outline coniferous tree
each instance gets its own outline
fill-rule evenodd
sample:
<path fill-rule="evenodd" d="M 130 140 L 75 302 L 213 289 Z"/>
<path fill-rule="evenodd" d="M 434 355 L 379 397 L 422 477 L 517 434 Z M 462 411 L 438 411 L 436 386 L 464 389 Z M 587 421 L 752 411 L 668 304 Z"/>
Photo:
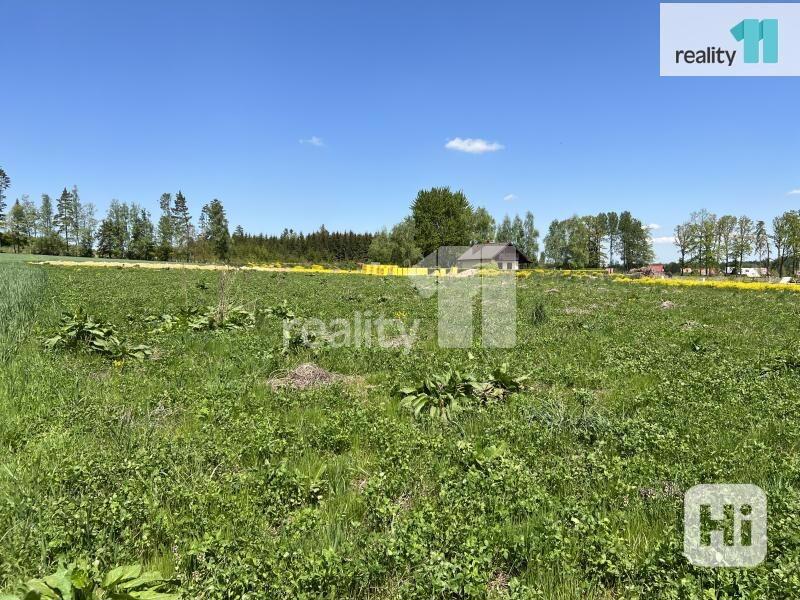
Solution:
<path fill-rule="evenodd" d="M 109 217 L 102 220 L 99 226 L 96 237 L 97 241 L 97 253 L 99 257 L 110 258 L 114 256 L 114 236 L 113 225 Z"/>
<path fill-rule="evenodd" d="M 52 200 L 48 194 L 42 194 L 39 212 L 40 229 L 43 236 L 47 237 L 55 233 L 54 226 L 54 218 Z"/>
<path fill-rule="evenodd" d="M 19 200 L 16 200 L 9 212 L 8 221 L 8 227 L 11 244 L 15 253 L 20 253 L 22 248 L 27 242 L 27 236 L 26 232 L 27 228 L 25 211 Z"/>
<path fill-rule="evenodd" d="M 214 199 L 202 209 L 207 218 L 207 226 L 205 234 L 205 238 L 209 241 L 213 250 L 214 254 L 217 259 L 227 261 L 230 256 L 230 235 L 228 227 L 228 222 L 223 205 L 218 199 Z"/>
<path fill-rule="evenodd" d="M 0 168 L 0 228 L 4 223 L 6 218 L 5 214 L 6 204 L 5 200 L 6 196 L 5 193 L 10 186 L 11 182 L 10 178 L 2 168 Z"/>
<path fill-rule="evenodd" d="M 41 198 L 40 207 L 38 211 L 39 236 L 35 243 L 35 252 L 41 254 L 54 255 L 63 252 L 63 245 L 55 227 L 55 220 L 52 200 L 48 194 L 42 194 Z"/>
<path fill-rule="evenodd" d="M 154 229 L 149 212 L 134 203 L 129 209 L 130 229 L 130 241 L 127 254 L 129 258 L 140 260 L 153 260 L 155 257 L 155 240 Z"/>
<path fill-rule="evenodd" d="M 106 219 L 108 223 L 107 231 L 110 236 L 109 244 L 110 246 L 110 255 L 115 258 L 125 258 L 129 252 L 130 234 L 130 219 L 131 211 L 128 205 L 117 200 L 112 200 L 109 207 Z"/>
<path fill-rule="evenodd" d="M 76 248 L 80 245 L 81 237 L 81 221 L 82 217 L 81 210 L 82 208 L 77 186 L 73 186 L 69 196 L 68 210 L 69 214 L 69 222 L 72 229 L 71 234 L 73 237 L 74 245 Z"/>
<path fill-rule="evenodd" d="M 172 213 L 174 228 L 173 232 L 175 237 L 174 244 L 178 255 L 185 260 L 189 260 L 189 247 L 193 237 L 191 219 L 186 199 L 182 192 L 178 191 L 175 197 Z"/>
<path fill-rule="evenodd" d="M 70 245 L 69 235 L 72 229 L 71 214 L 71 203 L 72 201 L 70 192 L 64 188 L 57 202 L 55 218 L 55 222 L 57 230 L 63 237 L 66 247 L 67 254 L 69 253 Z"/>
<path fill-rule="evenodd" d="M 171 199 L 171 194 L 165 192 L 160 199 L 161 216 L 158 223 L 158 243 L 157 254 L 159 259 L 163 261 L 168 261 L 172 257 L 174 250 L 173 246 L 174 240 L 174 220 L 172 212 Z"/>

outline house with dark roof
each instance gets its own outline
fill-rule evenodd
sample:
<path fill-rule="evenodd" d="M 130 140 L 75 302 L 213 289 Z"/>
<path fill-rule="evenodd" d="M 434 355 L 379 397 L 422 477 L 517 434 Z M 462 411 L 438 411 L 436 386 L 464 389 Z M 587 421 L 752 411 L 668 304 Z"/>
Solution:
<path fill-rule="evenodd" d="M 495 265 L 502 270 L 518 270 L 521 265 L 529 265 L 532 261 L 526 256 L 512 243 L 485 243 L 473 245 L 456 259 L 456 266 L 460 269 L 467 269 L 478 268 L 483 265 Z"/>

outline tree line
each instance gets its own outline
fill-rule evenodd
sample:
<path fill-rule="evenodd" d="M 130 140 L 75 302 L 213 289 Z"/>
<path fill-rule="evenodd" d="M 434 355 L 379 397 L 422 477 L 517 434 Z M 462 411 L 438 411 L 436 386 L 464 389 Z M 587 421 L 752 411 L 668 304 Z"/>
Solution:
<path fill-rule="evenodd" d="M 533 213 L 505 217 L 498 223 L 485 208 L 472 205 L 463 192 L 441 187 L 420 190 L 410 207 L 410 214 L 397 224 L 376 233 L 330 232 L 323 226 L 308 235 L 287 228 L 279 235 L 249 234 L 238 226 L 231 236 L 225 208 L 217 198 L 202 206 L 196 226 L 184 193 L 163 193 L 159 201 L 160 213 L 156 221 L 142 205 L 112 200 L 103 219 L 97 219 L 95 205 L 82 201 L 77 187 L 64 188 L 57 199 L 43 193 L 38 206 L 24 194 L 9 207 L 5 195 L 12 181 L 0 167 L 0 246 L 10 246 L 16 252 L 27 250 L 39 254 L 155 260 L 216 260 L 242 262 L 324 262 L 333 263 L 374 261 L 386 264 L 411 265 L 443 246 L 467 246 L 475 243 L 512 242 L 532 261 L 549 268 L 595 268 L 618 265 L 626 269 L 642 266 L 654 260 L 649 228 L 629 212 L 610 212 L 551 221 L 541 250 Z M 768 223 L 745 216 L 716 215 L 704 209 L 694 213 L 674 230 L 674 241 L 680 259 L 668 267 L 676 273 L 692 267 L 708 274 L 717 269 L 740 272 L 745 264 L 754 263 L 781 274 L 800 270 L 800 211 L 786 211 Z"/>
<path fill-rule="evenodd" d="M 654 257 L 649 229 L 638 219 L 632 216 L 630 212 L 625 211 L 619 214 L 615 212 L 601 213 L 597 215 L 574 216 L 564 220 L 555 220 L 551 222 L 545 239 L 541 263 L 559 268 L 599 268 L 618 264 L 627 269 L 642 266 L 651 262 Z"/>
<path fill-rule="evenodd" d="M 248 234 L 239 225 L 233 233 L 232 260 L 239 262 L 275 262 L 298 263 L 306 262 L 325 263 L 357 263 L 366 261 L 369 248 L 374 236 L 369 233 L 364 233 L 328 231 L 323 224 L 317 231 L 307 234 L 289 229 L 284 229 L 280 235 Z"/>
<path fill-rule="evenodd" d="M 692 213 L 687 221 L 675 227 L 674 242 L 679 254 L 678 266 L 681 270 L 692 268 L 708 274 L 717 269 L 723 269 L 726 273 L 734 270 L 740 274 L 744 264 L 754 262 L 770 272 L 774 270 L 782 277 L 785 272 L 796 273 L 800 267 L 800 211 L 787 211 L 772 219 L 770 226 L 764 221 L 756 221 L 745 215 L 740 216 L 726 215 L 719 216 L 704 209 Z"/>
<path fill-rule="evenodd" d="M 95 205 L 82 202 L 78 189 L 75 185 L 71 190 L 65 188 L 55 201 L 47 194 L 42 194 L 38 207 L 26 194 L 15 201 L 6 212 L 5 198 L 0 199 L 0 224 L 5 230 L 0 236 L 0 245 L 10 245 L 16 253 L 25 249 L 38 254 L 152 260 L 192 260 L 212 258 L 226 260 L 230 257 L 231 241 L 225 209 L 217 198 L 202 206 L 198 228 L 194 226 L 185 197 L 182 193 L 161 195 L 161 218 L 154 225 L 150 212 L 138 204 L 112 200 L 104 218 L 97 220 Z"/>
<path fill-rule="evenodd" d="M 427 190 L 420 190 L 410 207 L 410 215 L 391 228 L 382 230 L 374 236 L 368 250 L 368 259 L 375 262 L 405 266 L 416 264 L 422 257 L 448 246 L 466 246 L 477 243 L 502 242 L 511 242 L 535 263 L 539 250 L 539 232 L 536 228 L 533 214 L 527 211 L 523 217 L 516 215 L 512 218 L 506 215 L 499 225 L 485 208 L 472 206 L 462 191 L 453 191 L 448 187 L 435 187 Z"/>
<path fill-rule="evenodd" d="M 498 224 L 485 208 L 472 206 L 463 192 L 441 187 L 420 191 L 410 207 L 410 215 L 389 230 L 380 231 L 373 239 L 368 252 L 369 259 L 376 262 L 411 265 L 441 247 L 470 245 L 476 243 L 499 242 L 512 242 L 531 262 L 546 266 L 564 268 L 597 268 L 614 263 L 616 257 L 627 268 L 646 264 L 653 259 L 652 244 L 648 228 L 626 211 L 620 214 L 614 212 L 552 221 L 544 240 L 544 251 L 540 253 L 539 232 L 535 225 L 534 215 L 529 211 L 522 215 L 506 216 Z"/>
<path fill-rule="evenodd" d="M 187 199 L 182 192 L 162 194 L 159 201 L 160 212 L 156 221 L 149 211 L 137 203 L 128 203 L 112 200 L 103 219 L 97 219 L 95 205 L 82 201 L 77 187 L 65 188 L 55 201 L 47 194 L 43 194 L 38 205 L 24 194 L 8 207 L 6 192 L 11 182 L 4 170 L 0 168 L 0 246 L 9 246 L 16 252 L 29 251 L 37 254 L 167 261 L 171 260 L 188 261 L 220 260 L 269 262 L 282 261 L 357 262 L 365 260 L 373 235 L 368 233 L 330 232 L 323 226 L 317 231 L 306 235 L 287 229 L 280 235 L 246 234 L 240 225 L 230 235 L 228 219 L 222 201 L 215 199 L 202 206 L 197 222 L 192 217 Z"/>
<path fill-rule="evenodd" d="M 545 251 L 540 254 L 539 233 L 532 213 L 528 211 L 523 215 L 506 216 L 498 223 L 484 207 L 473 207 L 463 192 L 442 187 L 420 190 L 410 207 L 410 214 L 394 227 L 376 233 L 330 232 L 322 225 L 318 231 L 307 234 L 286 229 L 279 235 L 250 234 L 238 227 L 230 234 L 224 205 L 216 198 L 203 206 L 196 225 L 183 192 L 162 194 L 159 201 L 160 213 L 155 221 L 150 212 L 139 204 L 112 200 L 104 217 L 98 220 L 94 204 L 82 202 L 77 188 L 64 189 L 55 202 L 45 193 L 37 207 L 26 194 L 16 201 L 6 215 L 5 193 L 11 182 L 0 168 L 0 224 L 6 231 L 0 234 L 0 245 L 10 245 L 17 253 L 25 249 L 38 254 L 153 260 L 231 260 L 237 262 L 328 262 L 332 263 L 373 261 L 387 264 L 412 265 L 441 246 L 467 246 L 475 243 L 512 242 L 534 263 L 560 267 L 596 267 L 607 263 L 602 240 L 607 240 L 611 263 L 617 248 L 625 266 L 644 263 L 652 256 L 646 231 L 629 213 L 579 217 L 553 222 L 544 241 Z"/>

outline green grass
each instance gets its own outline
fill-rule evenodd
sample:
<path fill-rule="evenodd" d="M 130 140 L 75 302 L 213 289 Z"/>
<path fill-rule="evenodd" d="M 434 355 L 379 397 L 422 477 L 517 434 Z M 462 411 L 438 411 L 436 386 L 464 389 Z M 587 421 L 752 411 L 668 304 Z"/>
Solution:
<path fill-rule="evenodd" d="M 792 293 L 619 285 L 604 279 L 533 277 L 518 283 L 518 346 L 509 350 L 443 350 L 436 347 L 436 298 L 422 298 L 401 278 L 244 272 L 227 277 L 227 301 L 256 310 L 286 301 L 297 314 L 327 320 L 365 312 L 420 320 L 420 341 L 410 353 L 372 347 L 281 352 L 281 321 L 267 316 L 251 331 L 151 333 L 145 317 L 216 304 L 221 273 L 0 265 L 9 285 L 0 294 L 0 312 L 16 348 L 0 372 L 0 589 L 51 571 L 60 558 L 98 560 L 102 568 L 139 560 L 173 575 L 187 598 L 482 598 L 487 596 L 533 598 L 786 598 L 800 595 L 799 493 L 800 373 L 791 367 L 773 369 L 778 358 L 798 357 L 800 305 Z M 682 556 L 682 492 L 697 483 L 736 482 L 759 484 L 769 495 L 769 556 L 756 570 L 715 570 L 690 567 Z M 485 377 L 505 361 L 514 374 L 530 373 L 531 387 L 498 403 L 463 410 L 452 423 L 415 418 L 402 408 L 396 389 L 451 366 Z M 155 360 L 114 362 L 93 354 L 42 349 L 41 339 L 56 330 L 58 311 L 80 308 L 113 324 L 128 341 L 153 346 Z M 306 391 L 274 390 L 267 381 L 304 361 L 355 377 L 348 382 Z"/>
<path fill-rule="evenodd" d="M 7 263 L 20 263 L 50 261 L 64 261 L 77 262 L 96 261 L 126 263 L 138 263 L 143 261 L 137 260 L 111 258 L 105 258 L 70 256 L 44 255 L 21 253 L 14 253 L 5 248 L 0 254 L 0 264 Z M 147 261 L 148 263 L 159 264 L 175 264 L 159 261 Z"/>
<path fill-rule="evenodd" d="M 31 327 L 37 310 L 43 308 L 47 303 L 43 296 L 46 280 L 46 273 L 42 270 L 30 269 L 19 263 L 0 263 L 0 329 L 0 363 L 8 359 L 26 335 L 27 329 Z"/>

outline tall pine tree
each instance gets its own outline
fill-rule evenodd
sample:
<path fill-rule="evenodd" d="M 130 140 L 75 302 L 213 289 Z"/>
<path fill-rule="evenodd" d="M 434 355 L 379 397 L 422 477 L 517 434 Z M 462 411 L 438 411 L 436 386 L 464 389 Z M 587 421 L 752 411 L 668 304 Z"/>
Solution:
<path fill-rule="evenodd" d="M 161 215 L 158 224 L 158 230 L 157 234 L 158 240 L 157 253 L 159 260 L 168 261 L 172 257 L 174 250 L 173 244 L 174 242 L 174 225 L 171 194 L 165 193 L 161 195 L 160 201 Z"/>
<path fill-rule="evenodd" d="M 71 205 L 72 201 L 70 192 L 64 188 L 57 202 L 55 221 L 56 227 L 59 233 L 63 236 L 67 252 L 69 255 L 70 243 L 69 235 L 73 227 L 71 219 L 72 209 Z"/>
<path fill-rule="evenodd" d="M 0 168 L 0 226 L 2 226 L 6 218 L 5 213 L 6 206 L 5 197 L 6 199 L 5 193 L 10 186 L 11 182 L 10 178 L 2 168 Z"/>
<path fill-rule="evenodd" d="M 178 191 L 176 195 L 172 211 L 172 215 L 174 227 L 175 245 L 179 256 L 185 260 L 189 259 L 189 245 L 192 240 L 192 229 L 191 218 L 186 199 L 182 192 Z"/>
<path fill-rule="evenodd" d="M 230 255 L 230 237 L 227 219 L 223 205 L 218 199 L 214 199 L 209 204 L 204 207 L 203 211 L 207 217 L 207 228 L 205 234 L 206 239 L 210 242 L 214 253 L 217 259 L 227 261 Z"/>

